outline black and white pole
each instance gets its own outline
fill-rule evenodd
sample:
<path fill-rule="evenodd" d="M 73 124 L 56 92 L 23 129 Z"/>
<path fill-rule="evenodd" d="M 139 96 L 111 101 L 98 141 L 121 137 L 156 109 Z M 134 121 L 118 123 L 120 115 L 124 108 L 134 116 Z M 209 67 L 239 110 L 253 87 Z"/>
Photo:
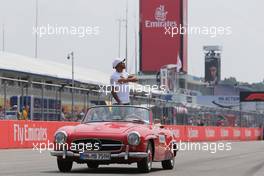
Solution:
<path fill-rule="evenodd" d="M 126 24 L 125 28 L 126 26 L 126 45 L 125 52 L 126 64 L 127 69 L 128 68 L 127 64 L 128 66 L 128 0 L 126 2 L 126 19 L 125 20 Z"/>
<path fill-rule="evenodd" d="M 38 28 L 38 0 L 36 0 L 36 4 L 34 5 L 36 5 L 35 10 L 35 29 L 37 32 Z M 35 32 L 35 58 L 39 57 L 38 56 L 38 34 L 39 33 Z"/>
<path fill-rule="evenodd" d="M 5 25 L 3 22 L 2 27 L 2 50 L 4 53 L 5 49 Z"/>
<path fill-rule="evenodd" d="M 74 83 L 75 85 L 74 80 L 74 52 L 72 52 L 68 54 L 67 59 L 71 59 L 72 61 L 72 87 L 71 92 L 72 96 L 71 99 L 72 97 L 71 108 L 71 113 L 73 118 L 74 114 Z"/>

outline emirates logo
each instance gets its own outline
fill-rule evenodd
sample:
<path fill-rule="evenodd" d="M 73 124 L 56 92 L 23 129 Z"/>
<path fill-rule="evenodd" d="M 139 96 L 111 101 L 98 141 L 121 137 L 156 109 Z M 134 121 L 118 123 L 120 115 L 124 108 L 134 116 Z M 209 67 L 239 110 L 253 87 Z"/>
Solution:
<path fill-rule="evenodd" d="M 160 5 L 155 9 L 153 9 L 153 11 L 155 10 L 155 12 L 153 18 L 154 18 L 153 20 L 147 19 L 145 21 L 145 27 L 148 28 L 157 28 L 172 27 L 176 27 L 177 25 L 176 21 L 167 21 L 167 17 L 168 11 L 165 11 L 165 7 L 164 5 Z"/>
<path fill-rule="evenodd" d="M 168 12 L 166 11 L 165 10 L 165 6 L 164 5 L 160 5 L 160 6 L 156 8 L 155 13 L 155 19 L 158 21 L 165 21 L 166 19 L 166 17 Z"/>

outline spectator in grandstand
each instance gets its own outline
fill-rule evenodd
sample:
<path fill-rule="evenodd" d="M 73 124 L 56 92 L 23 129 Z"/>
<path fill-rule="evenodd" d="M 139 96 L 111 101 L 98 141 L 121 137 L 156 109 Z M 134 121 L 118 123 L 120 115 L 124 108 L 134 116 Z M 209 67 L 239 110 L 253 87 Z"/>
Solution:
<path fill-rule="evenodd" d="M 11 111 L 15 111 L 17 114 L 17 119 L 19 120 L 21 116 L 21 114 L 18 109 L 18 107 L 19 106 L 15 105 L 11 108 Z"/>
<path fill-rule="evenodd" d="M 0 120 L 3 119 L 4 119 L 4 110 L 2 106 L 0 106 Z"/>
<path fill-rule="evenodd" d="M 191 126 L 195 125 L 193 123 L 193 119 L 189 119 L 189 123 L 188 121 L 189 125 L 193 125 Z"/>
<path fill-rule="evenodd" d="M 60 120 L 63 121 L 67 120 L 65 118 L 64 108 L 62 108 Z"/>
<path fill-rule="evenodd" d="M 111 90 L 112 95 L 115 101 L 115 104 L 122 105 L 129 105 L 130 103 L 129 94 L 130 92 L 128 83 L 131 82 L 137 82 L 138 80 L 135 76 L 129 75 L 125 70 L 126 66 L 124 62 L 125 60 L 126 59 L 120 60 L 122 59 L 115 59 L 112 64 L 113 69 L 115 69 L 115 71 L 111 76 L 110 81 L 112 89 Z"/>
<path fill-rule="evenodd" d="M 222 121 L 218 120 L 217 119 L 216 126 L 221 126 L 221 122 Z"/>
<path fill-rule="evenodd" d="M 218 121 L 217 119 L 216 126 L 225 126 L 225 124 L 223 120 L 219 119 Z"/>
<path fill-rule="evenodd" d="M 83 118 L 85 114 L 84 111 L 84 109 L 83 109 L 79 112 L 75 112 L 78 113 L 76 119 L 76 121 L 81 121 Z"/>
<path fill-rule="evenodd" d="M 85 109 L 82 109 L 82 110 L 79 115 L 80 115 L 80 119 L 82 119 L 84 117 L 85 113 Z"/>
<path fill-rule="evenodd" d="M 29 106 L 27 105 L 22 108 L 21 120 L 28 120 L 29 114 Z"/>
<path fill-rule="evenodd" d="M 161 123 L 164 124 L 168 124 L 168 120 L 167 115 L 166 117 L 165 115 L 161 117 Z"/>
<path fill-rule="evenodd" d="M 12 111 L 16 111 L 17 109 L 17 105 L 13 105 L 15 106 L 12 106 L 10 110 Z"/>
<path fill-rule="evenodd" d="M 203 119 L 199 119 L 198 127 L 199 126 L 204 126 L 204 122 Z"/>
<path fill-rule="evenodd" d="M 5 118 L 4 111 L 2 106 L 0 106 L 0 120 L 4 120 Z"/>

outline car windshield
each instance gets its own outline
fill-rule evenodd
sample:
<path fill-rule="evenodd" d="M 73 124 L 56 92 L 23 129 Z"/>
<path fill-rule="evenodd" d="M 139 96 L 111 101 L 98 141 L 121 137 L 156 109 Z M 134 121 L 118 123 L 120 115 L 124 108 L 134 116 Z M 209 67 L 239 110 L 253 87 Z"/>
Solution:
<path fill-rule="evenodd" d="M 112 121 L 121 121 L 139 123 L 144 123 L 149 124 L 149 110 L 145 108 L 140 107 L 128 106 L 100 106 L 98 107 L 94 107 L 90 109 L 89 110 L 86 115 L 83 121 L 83 123 L 97 122 Z"/>

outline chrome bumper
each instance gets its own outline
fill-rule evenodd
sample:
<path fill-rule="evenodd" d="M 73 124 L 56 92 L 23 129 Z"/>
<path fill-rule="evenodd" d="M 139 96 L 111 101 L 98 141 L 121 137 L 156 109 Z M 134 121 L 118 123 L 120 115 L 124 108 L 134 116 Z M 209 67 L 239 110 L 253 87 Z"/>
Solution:
<path fill-rule="evenodd" d="M 120 152 L 122 153 L 115 154 L 111 154 L 111 158 L 123 158 L 127 160 L 129 158 L 145 158 L 149 155 L 145 152 Z M 62 158 L 71 157 L 78 157 L 79 159 L 80 155 L 79 153 L 74 153 L 70 151 L 52 151 L 50 152 L 51 156 L 64 157 Z"/>
<path fill-rule="evenodd" d="M 123 159 L 128 160 L 128 158 L 144 158 L 148 157 L 148 154 L 145 152 L 129 152 L 129 145 L 126 145 L 125 152 L 123 152 L 115 154 L 110 154 L 111 158 L 125 158 Z M 61 158 L 65 159 L 67 157 L 75 157 L 80 158 L 80 154 L 79 153 L 75 153 L 71 151 L 68 151 L 64 149 L 63 151 L 51 151 L 51 156 L 63 157 Z"/>

